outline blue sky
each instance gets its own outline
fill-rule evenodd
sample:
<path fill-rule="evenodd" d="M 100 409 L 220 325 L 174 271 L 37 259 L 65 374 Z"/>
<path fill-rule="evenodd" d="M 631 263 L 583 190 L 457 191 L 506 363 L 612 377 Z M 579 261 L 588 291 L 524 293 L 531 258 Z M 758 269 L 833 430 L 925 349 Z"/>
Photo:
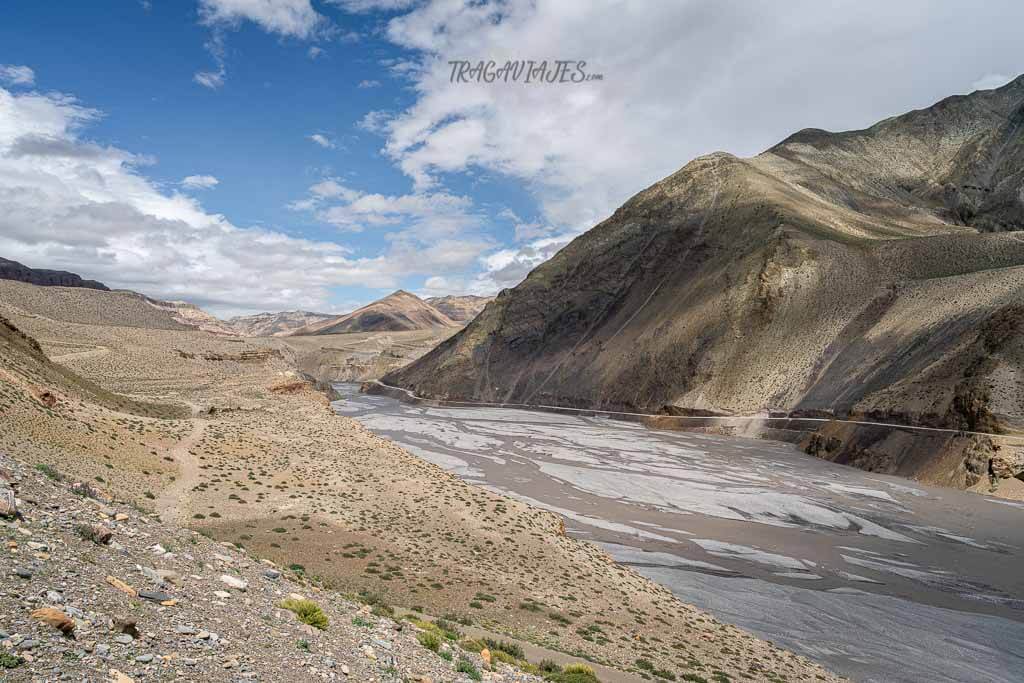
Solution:
<path fill-rule="evenodd" d="M 802 127 L 856 128 L 958 92 L 997 86 L 1024 70 L 1016 27 L 1024 24 L 1020 3 L 995 2 L 982 17 L 968 4 L 839 2 L 827 8 L 803 0 L 780 7 L 745 3 L 482 0 L 251 0 L 114 1 L 50 3 L 10 0 L 0 23 L 0 255 L 38 267 L 58 267 L 152 295 L 193 301 L 223 315 L 273 309 L 348 310 L 400 287 L 423 294 L 490 293 L 516 284 L 534 267 L 641 189 L 704 153 L 720 149 L 751 155 Z M 452 84 L 448 59 L 584 59 L 604 80 L 575 85 Z M 964 36 L 986 36 L 967 47 Z"/>

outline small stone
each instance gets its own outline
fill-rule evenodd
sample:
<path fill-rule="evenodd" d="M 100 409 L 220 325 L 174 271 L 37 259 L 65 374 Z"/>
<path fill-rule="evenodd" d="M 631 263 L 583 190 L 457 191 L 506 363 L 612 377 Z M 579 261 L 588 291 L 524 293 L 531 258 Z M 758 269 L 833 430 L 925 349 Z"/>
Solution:
<path fill-rule="evenodd" d="M 121 522 L 126 521 L 129 519 L 129 515 L 128 515 L 124 513 L 117 513 L 114 517 L 114 521 Z"/>
<path fill-rule="evenodd" d="M 133 636 L 126 634 L 120 634 L 114 638 L 114 641 L 120 644 L 125 645 L 130 645 L 134 640 Z"/>
<path fill-rule="evenodd" d="M 56 604 L 61 604 L 64 602 L 64 598 L 62 594 L 56 591 L 48 590 L 45 595 L 46 599 L 49 603 Z"/>
<path fill-rule="evenodd" d="M 19 567 L 14 570 L 15 574 L 19 577 L 26 580 L 31 579 L 33 575 L 31 571 L 23 567 Z"/>
<path fill-rule="evenodd" d="M 100 657 L 105 657 L 109 654 L 110 650 L 109 645 L 103 644 L 97 644 L 94 649 L 95 654 Z"/>
<path fill-rule="evenodd" d="M 196 630 L 194 627 L 186 625 L 176 625 L 176 632 L 180 634 L 187 635 L 192 635 L 196 634 Z"/>
<path fill-rule="evenodd" d="M 268 569 L 263 572 L 264 577 L 273 580 L 279 579 L 281 575 L 281 572 L 275 569 Z"/>
<path fill-rule="evenodd" d="M 227 599 L 231 597 L 230 592 L 218 590 L 213 592 L 215 596 L 221 599 Z"/>
<path fill-rule="evenodd" d="M 344 664 L 341 667 L 341 671 L 343 675 L 347 676 L 350 674 L 350 670 L 348 666 Z"/>
<path fill-rule="evenodd" d="M 225 574 L 220 576 L 220 581 L 232 588 L 242 591 L 247 591 L 248 583 L 242 579 L 229 575 Z"/>
<path fill-rule="evenodd" d="M 142 664 L 147 664 L 153 661 L 154 657 L 152 654 L 146 653 L 148 654 L 143 654 L 136 657 L 135 661 Z"/>
<path fill-rule="evenodd" d="M 167 593 L 160 591 L 147 591 L 143 590 L 138 592 L 138 597 L 144 599 L 156 602 L 164 602 L 172 600 L 174 598 Z"/>

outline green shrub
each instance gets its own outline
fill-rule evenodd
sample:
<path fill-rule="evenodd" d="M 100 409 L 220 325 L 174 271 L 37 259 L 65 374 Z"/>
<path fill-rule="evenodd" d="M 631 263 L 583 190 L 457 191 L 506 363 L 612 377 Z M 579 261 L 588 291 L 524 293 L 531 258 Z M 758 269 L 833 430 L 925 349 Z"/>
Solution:
<path fill-rule="evenodd" d="M 3 651 L 0 655 L 0 669 L 13 669 L 18 667 L 26 661 L 22 657 L 10 654 Z"/>
<path fill-rule="evenodd" d="M 581 664 L 572 664 L 565 667 L 561 672 L 547 675 L 548 680 L 554 683 L 601 683 L 591 667 Z"/>
<path fill-rule="evenodd" d="M 35 469 L 51 480 L 58 481 L 62 481 L 63 477 L 56 469 L 49 465 L 40 463 L 36 465 Z M 13 668 L 12 666 L 7 668 Z"/>
<path fill-rule="evenodd" d="M 669 681 L 676 681 L 676 677 L 674 673 L 668 670 L 664 669 L 656 669 L 651 672 L 655 677 Z"/>
<path fill-rule="evenodd" d="M 458 672 L 467 674 L 473 681 L 482 681 L 482 676 L 480 672 L 473 664 L 470 660 L 464 658 L 460 659 L 456 667 L 456 671 Z"/>
<path fill-rule="evenodd" d="M 514 643 L 487 638 L 484 638 L 483 641 L 492 652 L 499 651 L 504 652 L 517 659 L 524 659 L 525 655 L 522 647 Z"/>
<path fill-rule="evenodd" d="M 316 603 L 307 599 L 300 599 L 288 598 L 280 603 L 281 607 L 289 610 L 296 614 L 299 620 L 303 623 L 322 630 L 326 629 L 329 623 L 326 615 Z"/>
<path fill-rule="evenodd" d="M 547 674 L 552 673 L 559 673 L 562 671 L 562 667 L 554 661 L 547 659 L 543 659 L 538 665 L 539 670 L 543 673 Z"/>
<path fill-rule="evenodd" d="M 458 643 L 461 648 L 469 652 L 480 653 L 486 646 L 483 642 L 473 639 L 464 639 Z"/>
<path fill-rule="evenodd" d="M 436 652 L 440 649 L 441 639 L 436 633 L 429 631 L 424 631 L 417 634 L 417 639 L 421 645 L 431 651 Z"/>
<path fill-rule="evenodd" d="M 457 627 L 451 622 L 442 618 L 436 620 L 435 625 L 447 639 L 456 641 L 461 637 L 461 633 Z"/>

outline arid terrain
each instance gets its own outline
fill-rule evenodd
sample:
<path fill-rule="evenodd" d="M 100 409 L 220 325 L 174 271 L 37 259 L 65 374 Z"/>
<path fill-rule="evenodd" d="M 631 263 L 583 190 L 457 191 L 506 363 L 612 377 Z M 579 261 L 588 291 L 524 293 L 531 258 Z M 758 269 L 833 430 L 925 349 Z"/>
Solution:
<path fill-rule="evenodd" d="M 458 327 L 459 324 L 415 295 L 403 290 L 399 290 L 348 314 L 313 324 L 295 331 L 294 335 L 319 335 L 370 332 L 397 332 Z"/>
<path fill-rule="evenodd" d="M 599 547 L 566 536 L 559 517 L 464 482 L 329 410 L 327 397 L 299 377 L 291 360 L 294 349 L 278 338 L 238 339 L 186 328 L 164 311 L 126 294 L 2 282 L 0 314 L 7 319 L 0 348 L 0 383 L 4 400 L 0 450 L 27 467 L 43 466 L 69 481 L 87 483 L 99 494 L 159 515 L 166 525 L 182 524 L 298 572 L 327 591 L 371 591 L 392 604 L 479 625 L 545 655 L 592 662 L 603 680 L 635 680 L 638 675 L 717 680 L 839 680 L 807 659 L 792 655 L 677 600 L 669 591 L 614 563 Z M 8 589 L 3 630 L 24 634 L 28 610 Z M 155 660 L 141 660 L 118 650 L 114 659 L 132 675 L 144 675 Z M 381 659 L 368 681 L 405 677 Z M 465 680 L 440 659 L 439 680 Z M 210 679 L 233 679 L 231 669 L 213 670 Z M 49 572 L 57 569 L 36 551 L 36 561 Z M 67 553 L 65 562 L 85 561 L 80 553 Z M 329 592 L 317 596 L 320 603 L 336 600 Z M 253 598 L 252 610 L 272 607 Z M 512 681 L 516 673 L 494 674 Z"/>
<path fill-rule="evenodd" d="M 463 330 L 418 361 L 384 379 L 426 397 L 682 415 L 797 415 L 904 424 L 986 433 L 1021 434 L 1024 427 L 1024 310 L 1020 306 L 1024 285 L 1024 75 L 998 89 L 947 98 L 929 108 L 890 118 L 864 130 L 836 133 L 808 128 L 749 160 L 722 152 L 699 158 L 629 200 L 611 216 L 540 265 L 518 286 L 501 294 Z M 997 446 L 980 439 L 946 440 L 916 451 L 903 436 L 886 429 L 828 426 L 807 452 L 838 462 L 965 489 L 996 471 L 992 488 L 1024 472 L 1021 450 L 1009 453 L 1009 469 L 994 465 Z"/>

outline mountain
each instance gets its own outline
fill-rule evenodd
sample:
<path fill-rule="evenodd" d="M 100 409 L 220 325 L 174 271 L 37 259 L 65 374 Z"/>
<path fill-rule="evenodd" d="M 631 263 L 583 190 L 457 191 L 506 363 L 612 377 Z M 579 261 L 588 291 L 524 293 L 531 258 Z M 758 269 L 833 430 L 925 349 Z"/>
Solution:
<path fill-rule="evenodd" d="M 226 322 L 236 333 L 242 336 L 285 336 L 301 328 L 318 324 L 338 317 L 335 315 L 296 310 L 272 313 L 263 313 L 246 316 L 238 316 L 230 318 Z"/>
<path fill-rule="evenodd" d="M 932 107 L 887 119 L 867 129 L 837 133 L 804 129 L 756 157 L 744 160 L 722 152 L 699 158 L 629 200 L 612 216 L 566 246 L 513 289 L 505 291 L 463 330 L 415 363 L 383 379 L 427 396 L 669 413 L 749 414 L 771 409 L 881 418 L 888 421 L 984 431 L 1024 429 L 1024 233 L 1024 76 L 999 89 L 946 98 Z M 886 462 L 868 457 L 864 466 L 905 474 L 899 453 Z M 837 445 L 827 456 L 841 461 L 856 457 Z M 972 479 L 960 472 L 949 480 L 967 486 Z M 921 461 L 911 476 L 928 467 Z"/>
<path fill-rule="evenodd" d="M 387 331 L 392 332 L 433 329 L 437 328 L 454 327 L 458 324 L 416 296 L 403 290 L 399 290 L 353 312 L 302 328 L 294 332 L 295 335 L 316 335 Z"/>
<path fill-rule="evenodd" d="M 454 321 L 459 322 L 467 322 L 480 313 L 483 309 L 495 297 L 486 297 L 473 295 L 457 296 L 450 295 L 441 297 L 430 297 L 423 301 L 432 306 Z"/>
<path fill-rule="evenodd" d="M 107 286 L 97 281 L 82 279 L 79 275 L 66 271 L 30 268 L 16 261 L 0 258 L 0 279 L 19 281 L 41 286 L 77 287 L 101 290 L 109 290 Z"/>
<path fill-rule="evenodd" d="M 127 293 L 137 297 L 153 307 L 167 312 L 171 318 L 180 324 L 216 334 L 233 336 L 239 334 L 231 325 L 219 319 L 195 305 L 184 301 L 165 301 L 153 298 L 134 292 L 123 290 Z"/>

